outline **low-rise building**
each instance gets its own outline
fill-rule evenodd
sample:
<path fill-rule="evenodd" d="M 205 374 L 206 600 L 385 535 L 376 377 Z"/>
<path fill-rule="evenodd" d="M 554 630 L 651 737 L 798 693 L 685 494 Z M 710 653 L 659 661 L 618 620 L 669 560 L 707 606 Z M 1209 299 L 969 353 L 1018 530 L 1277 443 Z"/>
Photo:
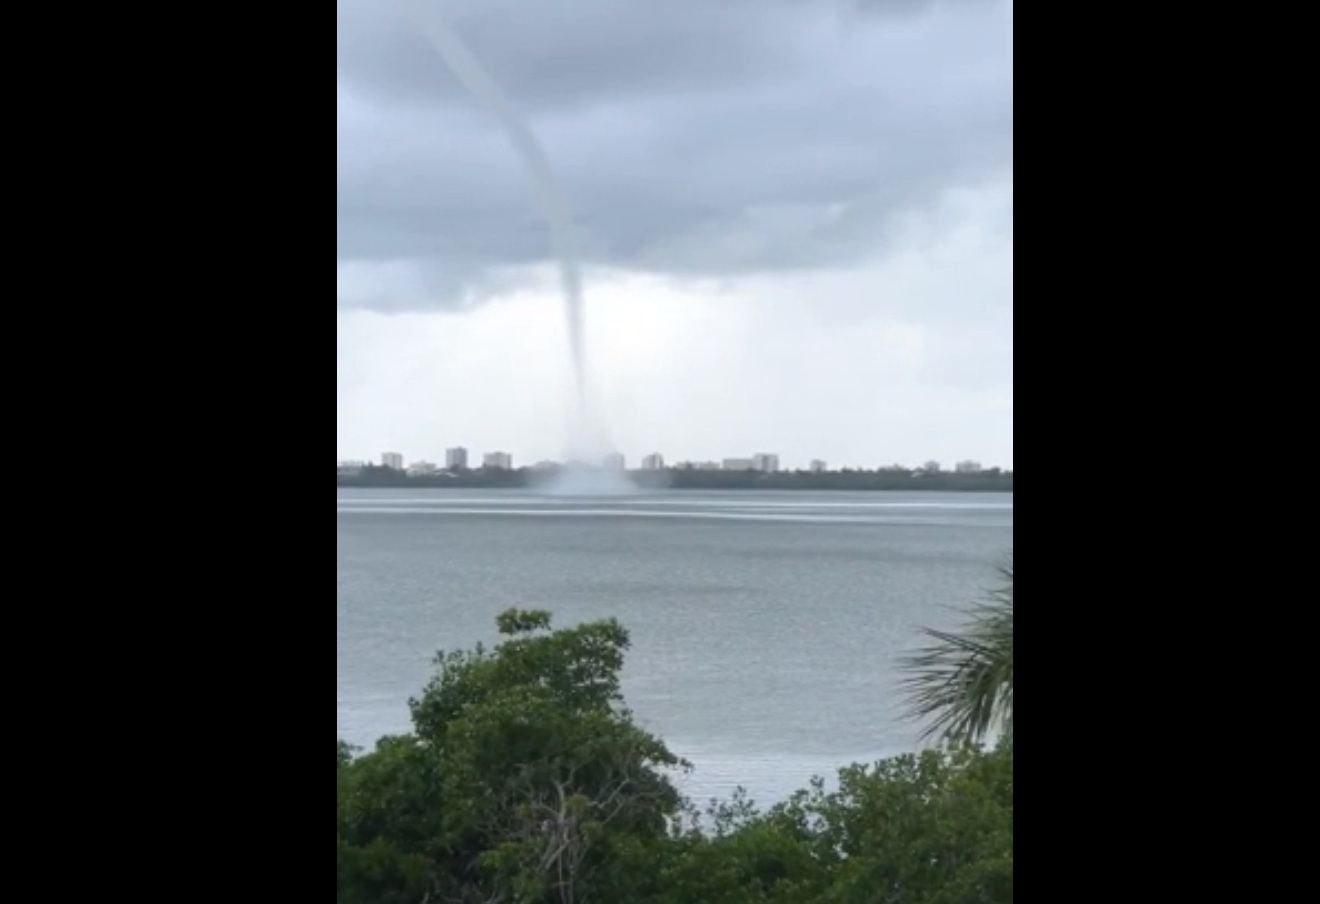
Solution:
<path fill-rule="evenodd" d="M 483 457 L 483 468 L 487 470 L 513 470 L 512 455 L 502 452 L 488 452 Z"/>
<path fill-rule="evenodd" d="M 468 468 L 469 459 L 467 449 L 463 447 L 455 447 L 446 450 L 446 468 L 450 470 L 464 470 Z"/>

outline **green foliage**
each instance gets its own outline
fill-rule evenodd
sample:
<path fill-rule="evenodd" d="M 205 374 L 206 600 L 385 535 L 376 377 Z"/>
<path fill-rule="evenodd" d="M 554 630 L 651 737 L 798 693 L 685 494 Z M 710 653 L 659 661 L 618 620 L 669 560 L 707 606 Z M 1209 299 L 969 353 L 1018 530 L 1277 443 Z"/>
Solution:
<path fill-rule="evenodd" d="M 420 752 L 410 738 L 382 739 L 375 754 L 353 761 L 353 750 L 343 743 L 338 743 L 337 784 L 337 901 L 341 904 L 416 904 L 430 887 L 428 859 L 416 849 L 421 826 L 434 822 L 438 800 L 432 795 Z"/>
<path fill-rule="evenodd" d="M 989 754 L 970 748 L 894 758 L 869 767 L 855 766 L 841 771 L 839 790 L 828 794 L 819 784 L 772 812 L 770 820 L 785 821 L 810 841 L 815 858 L 829 873 L 828 884 L 816 900 L 821 904 L 870 904 L 876 900 L 899 904 L 996 904 L 1013 901 L 1013 748 L 1005 744 Z"/>
<path fill-rule="evenodd" d="M 940 738 L 954 745 L 977 744 L 997 729 L 1011 739 L 1013 726 L 1013 569 L 1011 562 L 1001 569 L 1003 584 L 972 611 L 970 622 L 963 630 L 954 632 L 926 631 L 933 642 L 906 662 L 909 677 L 906 681 L 912 717 L 931 722 L 926 736 Z"/>
<path fill-rule="evenodd" d="M 411 701 L 414 735 L 383 740 L 373 753 L 351 761 L 340 744 L 340 901 L 368 900 L 386 879 L 399 882 L 400 894 L 414 894 L 418 863 L 425 863 L 427 887 L 434 900 L 532 902 L 581 900 L 612 851 L 663 839 L 681 801 L 664 771 L 682 765 L 660 741 L 638 728 L 622 704 L 618 678 L 630 638 L 616 621 L 604 621 L 553 632 L 547 613 L 510 611 L 499 616 L 498 625 L 506 640 L 493 650 L 478 649 L 439 655 L 437 674 L 418 699 Z"/>
<path fill-rule="evenodd" d="M 612 619 L 554 631 L 548 613 L 512 610 L 499 616 L 500 645 L 439 655 L 436 676 L 412 704 L 414 733 L 382 739 L 370 754 L 337 743 L 337 901 L 341 904 L 616 904 L 1008 904 L 1013 896 L 1013 750 L 1010 742 L 991 752 L 968 746 L 844 769 L 833 792 L 821 782 L 763 813 L 742 792 L 699 813 L 680 798 L 667 777 L 669 769 L 686 767 L 657 739 L 638 728 L 623 705 L 618 679 L 630 638 Z"/>
<path fill-rule="evenodd" d="M 713 904 L 808 904 L 819 900 L 829 881 L 829 874 L 815 856 L 808 838 L 791 825 L 757 816 L 722 834 L 712 835 L 693 834 L 676 842 L 674 852 L 663 874 L 666 889 L 645 900 L 650 904 L 680 904 L 691 900 Z"/>
<path fill-rule="evenodd" d="M 763 814 L 741 797 L 710 809 L 700 831 L 690 827 L 676 833 L 669 847 L 645 866 L 656 879 L 651 890 L 630 889 L 628 900 L 644 904 L 867 904 L 1007 904 L 1013 900 L 1013 750 L 1009 744 L 989 752 L 973 748 L 929 752 L 841 770 L 836 791 L 827 790 L 823 780 Z"/>

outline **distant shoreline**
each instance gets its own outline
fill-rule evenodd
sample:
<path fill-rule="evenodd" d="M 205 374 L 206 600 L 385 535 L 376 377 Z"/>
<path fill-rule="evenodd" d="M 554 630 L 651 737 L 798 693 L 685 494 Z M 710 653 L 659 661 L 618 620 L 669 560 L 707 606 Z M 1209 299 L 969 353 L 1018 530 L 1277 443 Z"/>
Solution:
<path fill-rule="evenodd" d="M 952 472 L 931 473 L 893 469 L 874 471 L 780 472 L 774 473 L 710 471 L 690 469 L 670 469 L 662 471 L 628 471 L 628 477 L 639 489 L 713 491 L 960 492 L 1012 493 L 1014 488 L 1014 476 L 1012 471 Z M 545 472 L 533 470 L 442 472 L 438 474 L 411 475 L 387 468 L 371 468 L 359 474 L 337 476 L 337 488 L 386 489 L 530 489 L 545 478 Z"/>

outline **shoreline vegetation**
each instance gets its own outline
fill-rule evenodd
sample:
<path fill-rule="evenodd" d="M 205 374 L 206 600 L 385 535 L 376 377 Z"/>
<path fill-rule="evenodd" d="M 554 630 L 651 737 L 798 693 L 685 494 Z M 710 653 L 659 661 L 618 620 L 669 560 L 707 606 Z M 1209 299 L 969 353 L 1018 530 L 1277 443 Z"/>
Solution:
<path fill-rule="evenodd" d="M 962 632 L 926 632 L 928 645 L 906 662 L 909 715 L 930 725 L 937 748 L 840 770 L 835 791 L 820 778 L 779 805 L 760 810 L 743 792 L 701 807 L 681 797 L 668 776 L 692 768 L 636 723 L 624 703 L 619 681 L 630 637 L 612 618 L 555 630 L 547 612 L 508 610 L 496 619 L 502 641 L 494 647 L 438 654 L 436 673 L 419 697 L 410 701 L 413 732 L 382 739 L 369 754 L 337 741 L 337 904 L 875 904 L 1012 904 L 1014 867 L 1012 564 L 1002 570 L 1005 586 L 972 612 Z"/>
<path fill-rule="evenodd" d="M 627 478 L 641 490 L 721 490 L 886 491 L 1013 492 L 1014 472 L 995 469 L 973 472 L 930 471 L 894 467 L 876 470 L 802 471 L 774 472 L 704 470 L 693 468 L 671 468 L 658 471 L 627 471 Z M 532 488 L 557 474 L 554 469 L 542 468 L 457 470 L 418 475 L 386 467 L 367 465 L 355 474 L 337 474 L 337 488 L 474 489 L 513 489 Z"/>

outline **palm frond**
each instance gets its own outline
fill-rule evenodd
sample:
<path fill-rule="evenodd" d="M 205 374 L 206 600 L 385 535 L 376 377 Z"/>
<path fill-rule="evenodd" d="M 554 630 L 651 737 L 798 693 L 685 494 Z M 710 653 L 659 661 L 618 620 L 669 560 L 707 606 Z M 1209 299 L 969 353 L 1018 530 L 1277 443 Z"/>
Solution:
<path fill-rule="evenodd" d="M 1001 569 L 1003 583 L 986 600 L 973 606 L 968 623 L 959 632 L 925 630 L 931 643 L 908 657 L 903 664 L 907 675 L 902 686 L 908 697 L 908 716 L 929 724 L 923 735 L 957 745 L 980 743 L 995 729 L 1011 735 L 1013 722 L 1013 567 L 1011 562 Z"/>

